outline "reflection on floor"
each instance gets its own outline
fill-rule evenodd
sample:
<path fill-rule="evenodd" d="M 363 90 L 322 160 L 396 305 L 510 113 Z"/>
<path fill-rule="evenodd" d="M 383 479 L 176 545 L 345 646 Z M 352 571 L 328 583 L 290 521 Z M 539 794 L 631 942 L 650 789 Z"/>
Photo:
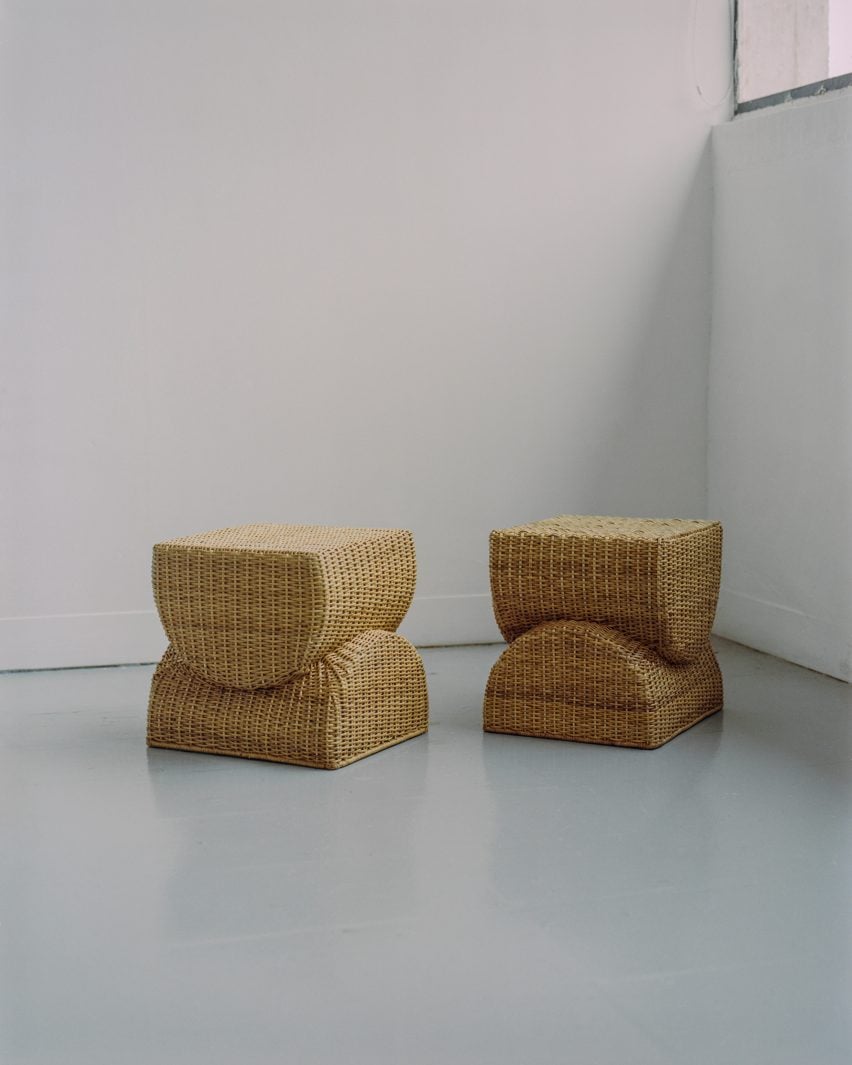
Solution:
<path fill-rule="evenodd" d="M 432 703 L 431 733 L 335 773 L 144 748 L 144 717 L 150 666 L 0 675 L 0 1061 L 7 1065 L 279 1065 L 646 1065 L 847 1065 L 852 1059 L 852 699 L 850 686 L 733 645 L 719 644 L 726 685 L 726 710 L 653 752 L 481 734 L 479 715 L 484 683 L 499 646 L 425 651 Z"/>

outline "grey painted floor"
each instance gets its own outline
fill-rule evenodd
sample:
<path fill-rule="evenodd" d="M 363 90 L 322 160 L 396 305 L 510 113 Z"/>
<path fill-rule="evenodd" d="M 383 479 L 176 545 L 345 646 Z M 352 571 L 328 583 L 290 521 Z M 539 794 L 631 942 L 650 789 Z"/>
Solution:
<path fill-rule="evenodd" d="M 150 666 L 0 676 L 0 863 L 0 1062 L 74 1065 L 254 1065 L 454 1065 L 835 1065 L 852 1062 L 852 694 L 846 685 L 738 647 L 721 645 L 728 709 L 653 753 L 480 733 L 480 697 L 498 646 L 426 651 L 433 714 L 431 733 L 335 773 L 144 748 L 144 714 Z"/>

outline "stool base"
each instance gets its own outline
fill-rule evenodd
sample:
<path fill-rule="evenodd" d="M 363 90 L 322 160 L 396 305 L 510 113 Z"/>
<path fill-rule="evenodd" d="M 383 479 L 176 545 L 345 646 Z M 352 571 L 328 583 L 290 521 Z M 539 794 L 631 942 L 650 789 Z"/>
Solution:
<path fill-rule="evenodd" d="M 493 667 L 486 691 L 483 718 L 484 731 L 650 749 L 657 748 L 700 721 L 722 709 L 723 699 L 721 673 L 709 644 L 692 664 L 673 665 L 645 646 L 601 624 L 562 621 L 542 623 L 513 642 Z"/>
<path fill-rule="evenodd" d="M 375 629 L 360 635 L 316 663 L 308 671 L 277 687 L 249 691 L 212 684 L 191 672 L 170 647 L 154 674 L 149 705 L 147 742 L 150 747 L 243 757 L 333 770 L 428 731 L 428 707 L 425 674 L 419 654 L 402 636 Z"/>

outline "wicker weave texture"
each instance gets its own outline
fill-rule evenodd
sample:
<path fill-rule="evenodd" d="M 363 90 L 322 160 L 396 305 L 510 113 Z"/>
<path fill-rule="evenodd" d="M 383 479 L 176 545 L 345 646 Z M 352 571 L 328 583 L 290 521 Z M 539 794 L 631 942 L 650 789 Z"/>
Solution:
<path fill-rule="evenodd" d="M 626 746 L 656 747 L 722 707 L 722 679 L 715 656 L 709 644 L 693 663 L 677 665 L 669 663 L 647 647 L 604 626 L 582 622 L 546 622 L 526 633 L 508 647 L 492 670 L 485 693 L 484 730 Z"/>
<path fill-rule="evenodd" d="M 383 631 L 370 631 L 360 634 L 312 665 L 309 671 L 275 688 L 248 691 L 218 686 L 192 672 L 170 647 L 154 674 L 148 714 L 148 745 L 335 769 L 428 730 L 428 703 L 424 669 L 418 652 L 403 637 Z"/>
<path fill-rule="evenodd" d="M 707 646 L 714 617 L 720 582 L 722 531 L 718 522 L 572 516 L 561 517 L 493 532 L 490 539 L 490 573 L 495 616 L 502 633 L 509 642 L 544 621 L 575 620 L 605 624 L 649 646 L 673 663 L 692 662 Z"/>
<path fill-rule="evenodd" d="M 720 582 L 722 530 L 717 522 L 584 516 L 564 516 L 491 533 L 490 564 L 495 616 L 510 645 L 493 668 L 487 685 L 483 716 L 484 730 L 646 748 L 656 747 L 722 707 L 722 678 L 709 640 Z"/>
<path fill-rule="evenodd" d="M 195 673 L 213 683 L 249 691 L 283 684 L 362 632 L 372 630 L 396 631 L 412 600 L 417 575 L 413 539 L 407 530 L 336 528 L 318 526 L 257 524 L 240 526 L 159 543 L 154 547 L 152 575 L 156 605 L 175 656 Z"/>

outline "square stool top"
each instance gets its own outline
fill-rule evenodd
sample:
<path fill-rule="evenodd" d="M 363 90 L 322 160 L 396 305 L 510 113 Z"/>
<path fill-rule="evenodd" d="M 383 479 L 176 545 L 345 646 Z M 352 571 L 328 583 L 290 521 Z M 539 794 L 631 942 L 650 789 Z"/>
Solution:
<path fill-rule="evenodd" d="M 156 603 L 165 630 L 180 661 L 213 683 L 248 690 L 279 685 L 361 632 L 373 630 L 395 631 L 410 606 L 417 575 L 412 533 L 401 529 L 343 528 L 308 525 L 256 524 L 232 527 L 158 543 L 154 548 L 152 576 Z"/>
<path fill-rule="evenodd" d="M 707 645 L 714 617 L 720 581 L 722 526 L 714 521 L 565 515 L 492 532 L 490 540 L 490 571 L 495 618 L 508 642 L 544 621 L 573 620 L 606 624 L 652 648 L 672 662 L 692 662 Z"/>

